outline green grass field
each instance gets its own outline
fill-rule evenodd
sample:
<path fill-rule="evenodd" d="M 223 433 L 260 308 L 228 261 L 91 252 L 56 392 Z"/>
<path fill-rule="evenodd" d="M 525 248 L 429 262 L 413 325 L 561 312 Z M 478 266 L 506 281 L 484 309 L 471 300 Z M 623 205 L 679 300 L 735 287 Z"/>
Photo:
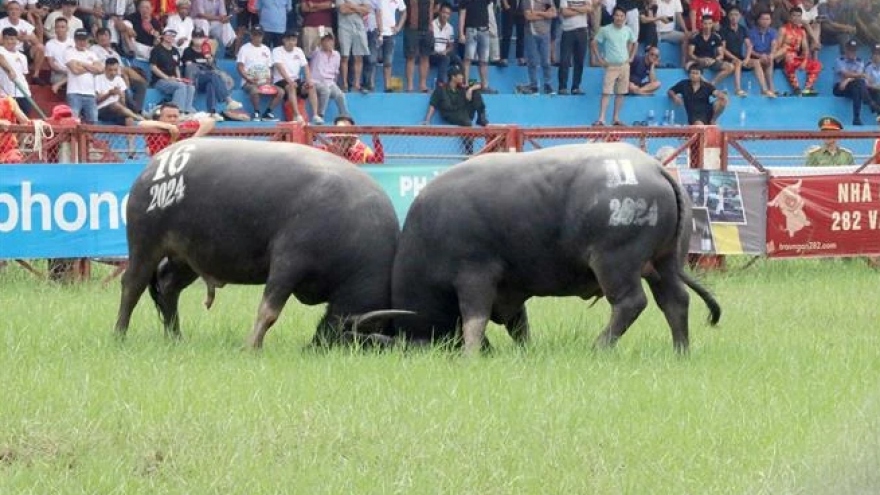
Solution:
<path fill-rule="evenodd" d="M 606 322 L 609 307 L 603 300 L 592 308 L 576 298 L 533 300 L 529 306 L 535 340 L 529 350 L 518 350 L 499 327 L 489 331 L 497 353 L 470 360 L 445 351 L 363 354 L 340 350 L 324 353 L 303 352 L 323 308 L 290 303 L 260 353 L 241 351 L 260 298 L 258 287 L 222 288 L 211 312 L 201 306 L 205 288 L 200 282 L 183 294 L 183 341 L 167 342 L 147 296 L 140 301 L 127 341 L 119 343 L 111 336 L 120 289 L 95 283 L 64 287 L 37 281 L 13 266 L 0 272 L 0 494 L 112 493 L 229 494 L 286 493 L 296 494 L 387 493 L 416 494 L 880 494 L 880 343 L 877 274 L 858 261 L 761 262 L 742 272 L 743 260 L 733 260 L 730 272 L 705 277 L 725 310 L 719 328 L 708 328 L 704 304 L 693 294 L 691 310 L 692 354 L 683 358 L 674 354 L 669 331 L 654 301 L 614 351 L 594 352 L 590 345 Z"/>

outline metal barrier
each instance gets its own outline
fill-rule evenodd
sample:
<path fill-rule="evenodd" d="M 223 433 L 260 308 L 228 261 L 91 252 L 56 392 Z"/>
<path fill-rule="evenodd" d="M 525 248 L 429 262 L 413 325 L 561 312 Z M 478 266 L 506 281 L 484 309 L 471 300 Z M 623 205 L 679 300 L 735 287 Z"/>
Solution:
<path fill-rule="evenodd" d="M 839 146 L 847 149 L 853 154 L 856 173 L 861 171 L 869 165 L 880 163 L 880 151 L 875 150 L 875 140 L 880 136 L 875 132 L 825 131 L 724 131 L 721 161 L 729 167 L 752 167 L 762 172 L 768 172 L 768 168 L 779 167 L 801 167 L 807 164 L 808 153 L 828 140 L 835 140 Z"/>

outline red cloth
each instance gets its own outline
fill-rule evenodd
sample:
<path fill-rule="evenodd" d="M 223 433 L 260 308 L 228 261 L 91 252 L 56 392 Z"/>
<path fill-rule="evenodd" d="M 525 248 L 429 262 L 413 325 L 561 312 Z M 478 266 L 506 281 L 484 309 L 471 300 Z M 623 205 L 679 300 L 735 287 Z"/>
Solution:
<path fill-rule="evenodd" d="M 148 149 L 150 155 L 154 155 L 165 148 L 172 144 L 171 137 L 167 132 L 162 134 L 149 134 L 146 136 Z M 197 131 L 200 125 L 198 121 L 185 121 L 177 126 L 180 131 Z"/>
<path fill-rule="evenodd" d="M 323 145 L 317 146 L 317 148 L 339 155 L 353 163 L 357 164 L 370 163 L 384 163 L 384 148 L 378 136 L 373 136 L 372 140 L 373 146 L 373 150 L 361 141 L 357 140 L 343 155 L 334 150 L 330 147 Z"/>
<path fill-rule="evenodd" d="M 21 162 L 21 156 L 18 152 L 18 143 L 16 135 L 10 132 L 5 132 L 0 135 L 0 162 L 5 163 L 16 163 L 16 161 L 7 161 L 15 158 L 12 152 L 18 153 L 18 162 Z M 17 118 L 13 109 L 16 106 L 13 97 L 7 96 L 5 97 L 0 97 L 0 120 L 6 120 L 13 124 L 17 123 Z"/>
<path fill-rule="evenodd" d="M 696 16 L 695 21 L 695 30 L 700 31 L 702 28 L 702 19 L 703 15 L 710 14 L 716 24 L 720 23 L 722 19 L 723 10 L 718 0 L 693 0 L 690 5 L 691 12 L 695 12 Z"/>

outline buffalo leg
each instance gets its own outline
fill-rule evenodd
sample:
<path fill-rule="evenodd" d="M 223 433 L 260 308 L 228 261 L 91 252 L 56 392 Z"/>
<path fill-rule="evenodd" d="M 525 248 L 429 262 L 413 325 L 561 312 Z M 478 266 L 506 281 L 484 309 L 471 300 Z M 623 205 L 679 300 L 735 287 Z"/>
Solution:
<path fill-rule="evenodd" d="M 258 309 L 257 316 L 252 333 L 248 339 L 246 345 L 254 349 L 258 349 L 262 347 L 263 341 L 266 334 L 271 327 L 277 320 L 287 300 L 292 292 L 292 284 L 277 282 L 280 280 L 286 280 L 290 281 L 294 280 L 293 278 L 287 279 L 284 275 L 274 274 L 270 276 L 265 286 L 262 300 Z"/>
<path fill-rule="evenodd" d="M 522 305 L 512 317 L 505 322 L 505 327 L 508 333 L 517 344 L 526 345 L 530 340 L 530 331 L 527 312 L 524 304 Z"/>
<path fill-rule="evenodd" d="M 495 294 L 495 289 L 484 284 L 471 282 L 457 285 L 457 289 L 460 311 L 462 319 L 462 330 L 464 350 L 465 355 L 474 355 L 485 347 L 486 341 L 485 336 L 486 328 L 490 318 Z"/>
<path fill-rule="evenodd" d="M 176 338 L 181 337 L 179 317 L 179 300 L 181 292 L 199 277 L 189 265 L 182 261 L 169 258 L 160 262 L 155 274 L 155 283 L 150 286 L 150 294 L 162 314 L 164 327 L 166 335 Z"/>
<path fill-rule="evenodd" d="M 319 322 L 316 329 L 316 332 L 312 339 L 311 346 L 317 348 L 328 347 L 339 339 L 333 337 L 340 334 L 339 332 L 342 325 L 336 318 L 330 317 L 334 313 L 329 304 L 326 313 Z"/>
<path fill-rule="evenodd" d="M 610 320 L 603 332 L 597 338 L 594 345 L 602 348 L 613 347 L 619 339 L 627 330 L 647 306 L 647 298 L 642 287 L 639 267 L 632 267 L 621 264 L 607 263 L 607 265 L 598 267 L 595 271 L 597 278 L 602 290 L 612 307 L 612 312 Z"/>
<path fill-rule="evenodd" d="M 159 259 L 149 259 L 145 260 L 139 255 L 131 254 L 127 268 L 121 278 L 121 297 L 115 330 L 116 334 L 121 337 L 125 335 L 129 326 L 132 313 L 141 296 L 149 284 Z"/>
<path fill-rule="evenodd" d="M 672 256 L 655 263 L 659 277 L 649 278 L 648 283 L 656 302 L 662 311 L 671 329 L 674 347 L 679 352 L 687 352 L 689 344 L 688 315 L 689 295 L 678 274 L 678 268 Z"/>

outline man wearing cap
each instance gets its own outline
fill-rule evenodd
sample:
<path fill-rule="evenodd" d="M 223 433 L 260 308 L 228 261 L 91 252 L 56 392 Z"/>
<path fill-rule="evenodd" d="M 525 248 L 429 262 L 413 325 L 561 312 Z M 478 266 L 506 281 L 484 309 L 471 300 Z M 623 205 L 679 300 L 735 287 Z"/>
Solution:
<path fill-rule="evenodd" d="M 161 37 L 161 42 L 151 50 L 149 59 L 150 69 L 152 74 L 151 85 L 165 95 L 170 95 L 174 104 L 182 111 L 186 113 L 195 113 L 196 111 L 193 106 L 193 101 L 195 89 L 191 81 L 183 78 L 180 71 L 181 61 L 181 54 L 174 45 L 177 33 L 172 29 L 166 28 Z"/>
<path fill-rule="evenodd" d="M 61 9 L 49 13 L 44 22 L 43 29 L 44 35 L 47 40 L 55 38 L 55 29 L 57 19 L 65 19 L 67 22 L 68 33 L 72 33 L 79 29 L 84 29 L 83 21 L 74 15 L 78 4 L 77 0 L 61 0 Z"/>
<path fill-rule="evenodd" d="M 807 150 L 807 156 L 806 165 L 811 167 L 816 166 L 846 166 L 855 164 L 853 155 L 850 151 L 839 146 L 836 138 L 830 137 L 824 140 L 823 145 L 819 146 L 814 146 Z M 844 128 L 840 121 L 833 117 L 827 116 L 819 119 L 818 126 L 820 131 L 831 132 L 840 131 Z"/>
<path fill-rule="evenodd" d="M 195 87 L 197 92 L 202 92 L 206 94 L 207 109 L 212 118 L 219 121 L 224 119 L 218 111 L 218 103 L 225 103 L 226 109 L 230 111 L 240 109 L 242 104 L 232 99 L 225 81 L 216 67 L 214 58 L 210 44 L 201 28 L 196 28 L 192 33 L 192 44 L 183 51 L 182 58 L 185 77 L 191 81 Z"/>
<path fill-rule="evenodd" d="M 273 49 L 272 53 L 273 67 L 273 82 L 287 94 L 292 111 L 293 121 L 300 123 L 305 121 L 299 111 L 298 99 L 308 99 L 311 105 L 313 113 L 317 114 L 318 105 L 317 94 L 312 82 L 312 78 L 307 59 L 302 49 L 297 46 L 298 38 L 298 33 L 294 31 L 287 31 L 283 37 L 283 45 Z M 300 77 L 303 72 L 305 77 Z"/>
<path fill-rule="evenodd" d="M 98 120 L 98 110 L 96 100 L 95 76 L 104 73 L 104 64 L 95 53 L 89 50 L 89 32 L 84 29 L 77 29 L 74 34 L 74 48 L 68 48 L 65 54 L 65 64 L 68 70 L 67 81 L 67 101 L 74 118 L 81 118 L 85 124 L 96 124 Z"/>
<path fill-rule="evenodd" d="M 476 115 L 476 123 L 481 126 L 488 125 L 485 103 L 481 95 L 481 85 L 477 83 L 466 85 L 463 69 L 458 66 L 454 66 L 449 69 L 448 76 L 449 83 L 445 86 L 438 86 L 431 95 L 429 106 L 423 124 L 428 125 L 436 109 L 444 121 L 453 125 L 469 127 L 473 125 L 474 118 Z"/>
<path fill-rule="evenodd" d="M 863 124 L 860 116 L 863 103 L 867 104 L 875 114 L 880 110 L 880 106 L 874 102 L 868 90 L 867 81 L 867 76 L 864 63 L 857 55 L 858 42 L 854 39 L 846 42 L 843 56 L 838 59 L 835 66 L 835 72 L 836 80 L 833 89 L 833 95 L 851 99 L 853 111 L 853 125 L 859 126 Z"/>
<path fill-rule="evenodd" d="M 261 25 L 255 25 L 250 30 L 251 41 L 241 46 L 237 55 L 236 64 L 237 70 L 242 80 L 242 87 L 249 96 L 253 109 L 252 120 L 257 121 L 263 120 L 268 121 L 278 121 L 272 110 L 279 105 L 283 98 L 285 93 L 283 89 L 271 85 L 272 81 L 272 70 L 273 62 L 270 48 L 262 43 L 264 33 Z M 260 110 L 260 99 L 261 95 L 271 96 L 270 103 L 261 114 Z"/>
<path fill-rule="evenodd" d="M 10 28 L 15 29 L 17 36 L 16 50 L 26 55 L 33 60 L 34 74 L 33 84 L 46 84 L 39 77 L 39 71 L 42 67 L 45 55 L 44 50 L 44 46 L 41 42 L 40 38 L 36 35 L 34 26 L 25 20 L 21 18 L 22 12 L 22 5 L 16 0 L 11 0 L 6 5 L 8 17 L 0 19 L 0 31 Z"/>
<path fill-rule="evenodd" d="M 310 68 L 318 99 L 318 108 L 314 110 L 315 115 L 312 121 L 316 124 L 323 124 L 325 114 L 331 98 L 336 103 L 339 115 L 349 115 L 345 95 L 336 83 L 339 73 L 341 55 L 334 48 L 334 36 L 328 32 L 321 39 L 320 48 L 313 52 L 310 61 Z"/>

